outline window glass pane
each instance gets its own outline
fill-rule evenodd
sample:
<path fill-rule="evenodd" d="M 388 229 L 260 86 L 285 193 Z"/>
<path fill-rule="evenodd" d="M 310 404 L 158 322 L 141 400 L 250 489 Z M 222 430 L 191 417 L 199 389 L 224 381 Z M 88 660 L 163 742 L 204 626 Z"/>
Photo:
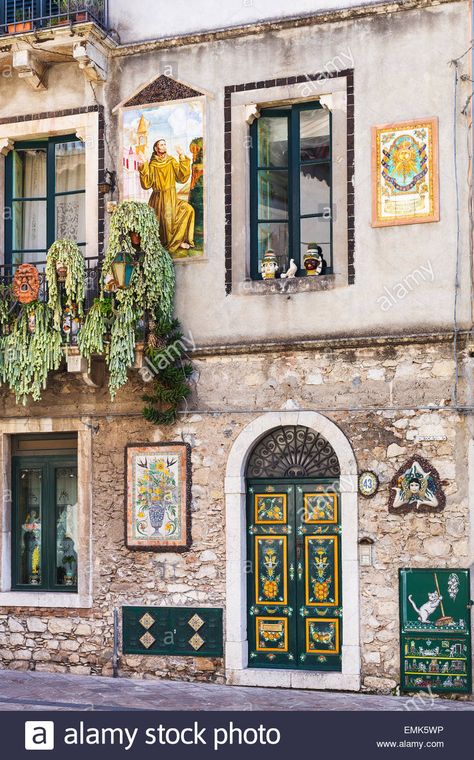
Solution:
<path fill-rule="evenodd" d="M 56 196 L 56 239 L 68 239 L 77 242 L 85 242 L 85 193 L 73 194 L 75 195 Z"/>
<path fill-rule="evenodd" d="M 314 109 L 316 110 L 301 111 L 300 116 L 300 139 L 301 161 L 320 160 L 328 160 L 330 152 L 330 117 L 328 112 L 323 109 Z"/>
<path fill-rule="evenodd" d="M 314 242 L 322 248 L 323 256 L 327 266 L 331 265 L 330 249 L 331 235 L 331 225 L 330 220 L 319 218 L 307 218 L 301 220 L 301 225 L 300 229 L 301 233 L 301 262 L 304 262 L 304 254 L 306 253 L 308 244 Z"/>
<path fill-rule="evenodd" d="M 270 223 L 268 224 L 259 224 L 258 229 L 258 271 L 261 272 L 261 262 L 265 253 L 269 248 L 273 249 L 278 261 L 280 273 L 287 270 L 289 262 L 288 247 L 289 243 L 288 226 L 286 223 Z"/>
<path fill-rule="evenodd" d="M 12 238 L 14 250 L 27 250 L 46 249 L 47 245 L 46 226 L 47 219 L 46 212 L 47 205 L 46 201 L 15 201 L 13 204 L 13 223 Z"/>
<path fill-rule="evenodd" d="M 46 181 L 47 154 L 45 148 L 36 149 L 22 149 L 13 151 L 13 198 L 27 198 L 46 197 L 47 192 Z"/>
<path fill-rule="evenodd" d="M 308 164 L 301 166 L 300 173 L 300 212 L 302 215 L 309 214 L 325 214 L 326 216 L 330 214 L 330 194 L 331 168 L 329 164 Z"/>
<path fill-rule="evenodd" d="M 278 171 L 260 170 L 258 174 L 258 190 L 259 194 L 258 217 L 260 220 L 288 219 L 288 175 L 287 171 Z"/>
<path fill-rule="evenodd" d="M 58 585 L 71 586 L 77 586 L 78 554 L 78 517 L 77 494 L 77 468 L 73 467 L 55 469 L 56 527 L 56 580 Z"/>
<path fill-rule="evenodd" d="M 37 585 L 42 584 L 41 549 L 42 493 L 41 495 L 42 475 L 41 469 L 28 469 L 20 469 L 18 488 L 18 512 L 20 543 L 20 553 L 19 584 Z"/>
<path fill-rule="evenodd" d="M 288 165 L 288 119 L 285 117 L 266 117 L 262 116 L 258 121 L 258 162 L 259 166 L 278 166 L 283 167 Z"/>
<path fill-rule="evenodd" d="M 85 145 L 79 141 L 57 144 L 55 148 L 56 193 L 67 192 L 77 190 L 83 190 L 85 187 Z"/>

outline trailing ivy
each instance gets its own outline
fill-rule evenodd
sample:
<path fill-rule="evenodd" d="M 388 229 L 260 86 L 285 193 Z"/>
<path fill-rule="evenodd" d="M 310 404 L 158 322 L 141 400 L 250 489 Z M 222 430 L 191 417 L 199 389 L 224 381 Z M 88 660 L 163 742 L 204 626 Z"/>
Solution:
<path fill-rule="evenodd" d="M 192 365 L 184 360 L 185 352 L 185 346 L 179 320 L 170 321 L 162 320 L 157 321 L 151 340 L 152 345 L 147 348 L 146 353 L 155 376 L 153 392 L 142 396 L 146 404 L 143 413 L 145 418 L 154 424 L 170 425 L 176 421 L 179 405 L 190 395 L 189 379 L 194 371 Z"/>
<path fill-rule="evenodd" d="M 61 343 L 61 333 L 53 327 L 51 312 L 47 305 L 39 302 L 23 307 L 18 318 L 14 322 L 9 333 L 3 340 L 4 356 L 4 362 L 2 370 L 3 380 L 15 394 L 17 403 L 26 404 L 27 400 L 30 395 L 34 401 L 39 401 L 41 397 L 41 391 L 46 388 L 48 372 L 59 368 L 63 354 Z M 33 318 L 34 324 L 33 333 L 29 329 L 29 322 Z"/>
<path fill-rule="evenodd" d="M 48 306 L 53 312 L 55 329 L 60 330 L 63 307 L 61 303 L 61 295 L 58 283 L 57 265 L 62 264 L 67 270 L 64 290 L 66 297 L 65 308 L 71 311 L 75 311 L 78 317 L 83 318 L 83 306 L 85 295 L 85 264 L 83 256 L 77 244 L 67 239 L 54 241 L 47 254 L 47 261 L 45 270 L 48 289 Z"/>

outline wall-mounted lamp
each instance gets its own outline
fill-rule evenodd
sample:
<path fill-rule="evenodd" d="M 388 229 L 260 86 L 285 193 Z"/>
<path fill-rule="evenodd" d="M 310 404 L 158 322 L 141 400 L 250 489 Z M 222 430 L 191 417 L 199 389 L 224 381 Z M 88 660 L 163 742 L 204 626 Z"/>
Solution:
<path fill-rule="evenodd" d="M 373 565 L 373 550 L 374 542 L 370 537 L 365 537 L 359 540 L 359 561 L 361 567 L 369 567 Z"/>
<path fill-rule="evenodd" d="M 115 191 L 116 185 L 116 171 L 110 171 L 106 169 L 104 173 L 102 181 L 98 185 L 99 194 L 106 195 Z"/>

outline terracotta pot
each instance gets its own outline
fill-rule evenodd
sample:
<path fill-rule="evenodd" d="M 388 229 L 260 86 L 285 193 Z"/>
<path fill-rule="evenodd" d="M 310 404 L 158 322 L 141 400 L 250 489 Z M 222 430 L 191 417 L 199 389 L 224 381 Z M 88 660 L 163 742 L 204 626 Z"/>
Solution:
<path fill-rule="evenodd" d="M 25 304 L 31 303 L 38 299 L 40 287 L 39 274 L 35 266 L 31 264 L 22 264 L 16 270 L 13 281 L 13 287 L 12 291 L 14 296 L 20 303 Z"/>
<path fill-rule="evenodd" d="M 83 13 L 76 13 L 75 16 L 75 22 L 83 22 L 87 21 L 87 13 L 85 12 L 81 12 Z"/>
<path fill-rule="evenodd" d="M 8 24 L 8 33 L 10 34 L 21 33 L 31 31 L 32 27 L 32 23 L 31 20 L 26 22 L 21 22 L 13 24 Z"/>

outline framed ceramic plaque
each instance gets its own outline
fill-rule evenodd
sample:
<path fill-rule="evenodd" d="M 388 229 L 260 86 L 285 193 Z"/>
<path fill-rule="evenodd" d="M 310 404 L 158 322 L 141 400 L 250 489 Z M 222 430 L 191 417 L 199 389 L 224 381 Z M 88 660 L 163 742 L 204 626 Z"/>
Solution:
<path fill-rule="evenodd" d="M 126 527 L 125 544 L 130 549 L 163 552 L 184 552 L 190 547 L 191 541 L 190 506 L 191 502 L 191 478 L 190 447 L 188 443 L 175 443 L 131 444 L 126 447 L 125 462 L 126 476 L 126 508 L 125 523 Z"/>
<path fill-rule="evenodd" d="M 372 227 L 431 222 L 439 221 L 438 150 L 438 118 L 431 118 L 374 127 L 372 131 L 372 164 L 373 200 Z"/>

